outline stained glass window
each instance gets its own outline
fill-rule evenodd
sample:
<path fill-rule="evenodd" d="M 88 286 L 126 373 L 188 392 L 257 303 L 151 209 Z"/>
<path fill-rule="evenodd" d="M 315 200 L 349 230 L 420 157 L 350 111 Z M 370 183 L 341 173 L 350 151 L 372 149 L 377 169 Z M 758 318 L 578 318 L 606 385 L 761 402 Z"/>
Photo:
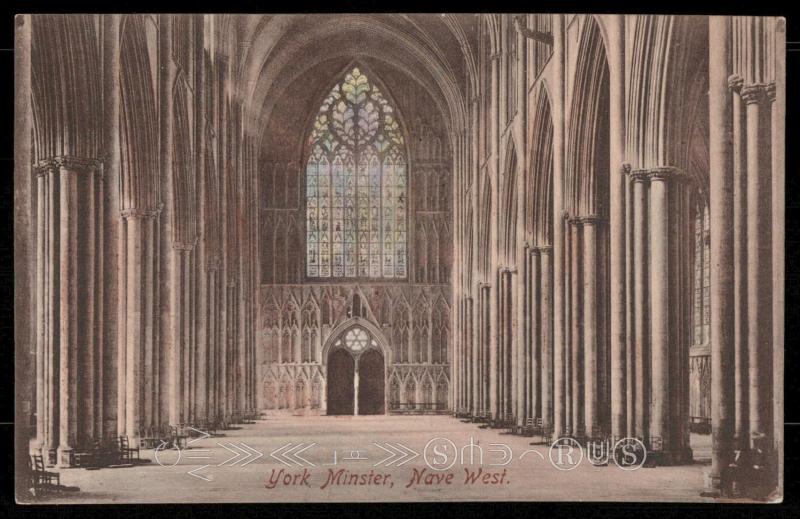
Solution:
<path fill-rule="evenodd" d="M 306 246 L 307 276 L 314 278 L 407 278 L 407 185 L 408 174 L 403 137 L 394 110 L 378 88 L 358 68 L 354 68 L 326 97 L 316 117 L 310 139 L 310 153 L 306 167 Z"/>
<path fill-rule="evenodd" d="M 369 345 L 373 348 L 378 348 L 376 341 L 363 329 L 358 327 L 351 328 L 353 329 L 348 330 L 344 337 L 337 340 L 334 346 L 338 348 L 344 345 L 346 347 L 353 353 L 358 353 L 364 351 Z"/>

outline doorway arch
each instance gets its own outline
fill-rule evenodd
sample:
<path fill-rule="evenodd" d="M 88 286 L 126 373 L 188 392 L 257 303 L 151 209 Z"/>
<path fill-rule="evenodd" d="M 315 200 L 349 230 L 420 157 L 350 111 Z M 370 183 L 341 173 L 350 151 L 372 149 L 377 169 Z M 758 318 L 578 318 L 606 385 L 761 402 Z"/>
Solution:
<path fill-rule="evenodd" d="M 370 415 L 386 413 L 386 367 L 389 362 L 382 338 L 373 326 L 358 317 L 336 328 L 323 350 L 323 359 L 327 366 L 327 415 Z"/>
<path fill-rule="evenodd" d="M 354 414 L 354 390 L 355 360 L 351 354 L 344 349 L 331 350 L 328 366 L 327 403 L 328 401 L 327 414 L 332 415 L 350 415 Z"/>

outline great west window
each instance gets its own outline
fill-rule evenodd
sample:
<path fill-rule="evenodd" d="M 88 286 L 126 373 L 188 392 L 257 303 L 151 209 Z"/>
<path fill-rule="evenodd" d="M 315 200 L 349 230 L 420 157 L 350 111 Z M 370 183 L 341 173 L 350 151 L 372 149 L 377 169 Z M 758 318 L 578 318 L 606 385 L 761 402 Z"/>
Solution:
<path fill-rule="evenodd" d="M 306 274 L 311 278 L 407 278 L 407 235 L 408 169 L 404 141 L 395 110 L 374 83 L 357 68 L 353 68 L 331 91 L 320 107 L 310 137 L 309 148 L 310 152 L 306 167 Z"/>

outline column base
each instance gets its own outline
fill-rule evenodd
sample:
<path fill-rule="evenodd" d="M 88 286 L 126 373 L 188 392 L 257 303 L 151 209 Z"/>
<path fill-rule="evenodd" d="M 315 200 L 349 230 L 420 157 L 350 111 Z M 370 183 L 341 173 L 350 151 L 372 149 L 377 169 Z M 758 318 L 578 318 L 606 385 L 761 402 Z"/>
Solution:
<path fill-rule="evenodd" d="M 42 446 L 40 450 L 46 467 L 55 467 L 58 463 L 58 453 L 56 447 L 51 447 L 44 445 L 46 446 Z"/>
<path fill-rule="evenodd" d="M 691 464 L 693 460 L 693 453 L 690 447 L 685 447 L 677 449 L 648 452 L 648 465 L 651 458 L 655 463 L 656 466 L 665 466 Z"/>
<path fill-rule="evenodd" d="M 57 449 L 58 467 L 61 468 L 70 468 L 75 466 L 75 462 L 74 449 L 71 447 L 60 447 Z"/>
<path fill-rule="evenodd" d="M 722 486 L 722 479 L 721 475 L 712 473 L 709 466 L 704 472 L 704 488 L 700 495 L 701 497 L 718 498 L 723 497 Z"/>

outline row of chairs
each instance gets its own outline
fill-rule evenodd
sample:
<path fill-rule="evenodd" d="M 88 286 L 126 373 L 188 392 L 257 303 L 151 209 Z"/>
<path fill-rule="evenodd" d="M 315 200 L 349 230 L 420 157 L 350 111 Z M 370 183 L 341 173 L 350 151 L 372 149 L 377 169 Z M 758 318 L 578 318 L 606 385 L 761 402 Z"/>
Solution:
<path fill-rule="evenodd" d="M 438 402 L 416 402 L 411 401 L 407 402 L 394 402 L 390 403 L 390 408 L 393 412 L 420 413 L 418 412 L 429 413 L 433 413 L 442 411 L 446 409 L 445 404 Z"/>
<path fill-rule="evenodd" d="M 168 425 L 163 425 L 156 427 L 146 427 L 140 428 L 138 445 L 136 447 L 142 449 L 154 449 L 159 447 L 165 443 L 171 447 L 181 448 L 185 447 L 188 436 L 185 426 L 181 425 L 177 427 Z"/>
<path fill-rule="evenodd" d="M 509 413 L 496 416 L 486 410 L 482 412 L 473 414 L 466 412 L 457 413 L 456 417 L 465 417 L 461 421 L 465 423 L 480 423 L 479 428 L 486 429 L 503 429 L 505 434 L 516 434 L 529 437 L 539 436 L 541 441 L 533 444 L 548 444 L 552 442 L 552 426 L 545 424 L 541 417 L 528 417 L 523 425 L 519 425 L 515 416 Z"/>
<path fill-rule="evenodd" d="M 75 462 L 76 466 L 86 468 L 97 468 L 118 465 L 123 465 L 143 462 L 140 456 L 139 445 L 132 445 L 130 439 L 126 436 L 119 436 L 111 440 L 101 441 L 96 441 L 89 450 L 75 453 Z"/>
<path fill-rule="evenodd" d="M 224 419 L 202 420 L 187 424 L 183 423 L 176 425 L 166 425 L 141 428 L 138 447 L 144 449 L 156 449 L 164 443 L 175 448 L 185 448 L 190 438 L 201 436 L 205 433 L 217 437 L 219 430 L 229 430 L 233 428 L 233 424 L 253 424 L 255 420 L 261 418 L 257 412 L 236 412 L 231 414 L 230 421 Z"/>

